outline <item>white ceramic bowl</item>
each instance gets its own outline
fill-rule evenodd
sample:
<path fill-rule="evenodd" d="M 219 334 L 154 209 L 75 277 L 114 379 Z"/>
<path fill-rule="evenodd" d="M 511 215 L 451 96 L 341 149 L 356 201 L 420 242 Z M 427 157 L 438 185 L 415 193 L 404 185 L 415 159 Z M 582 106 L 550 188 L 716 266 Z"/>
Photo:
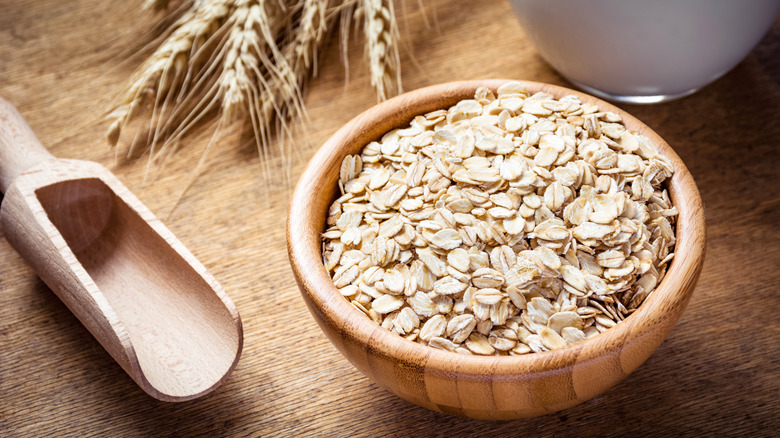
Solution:
<path fill-rule="evenodd" d="M 780 0 L 509 0 L 522 26 L 542 56 L 565 77 L 588 92 L 608 99 L 636 103 L 654 103 L 688 95 L 717 79 L 738 64 L 758 43 L 780 13 Z"/>

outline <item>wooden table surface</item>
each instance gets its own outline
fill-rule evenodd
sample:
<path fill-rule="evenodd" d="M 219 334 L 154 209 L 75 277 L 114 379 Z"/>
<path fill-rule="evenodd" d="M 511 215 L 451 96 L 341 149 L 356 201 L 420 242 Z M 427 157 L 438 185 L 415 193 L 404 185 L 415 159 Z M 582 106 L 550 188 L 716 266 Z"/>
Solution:
<path fill-rule="evenodd" d="M 231 377 L 218 389 L 201 399 L 175 404 L 153 400 L 134 383 L 0 236 L 0 436 L 247 436 L 528 436 L 773 436 L 780 428 L 780 144 L 780 21 L 776 23 L 758 47 L 730 73 L 690 98 L 652 106 L 621 105 L 666 138 L 695 176 L 705 204 L 708 229 L 707 259 L 695 294 L 677 327 L 646 363 L 613 389 L 575 408 L 542 417 L 509 422 L 482 422 L 446 416 L 406 403 L 373 384 L 351 366 L 326 339 L 308 313 L 291 274 L 284 239 L 286 209 L 293 185 L 316 149 L 346 121 L 375 103 L 359 40 L 351 42 L 349 81 L 338 59 L 338 43 L 333 39 L 321 61 L 319 77 L 311 81 L 306 100 L 310 121 L 286 159 L 274 143 L 263 159 L 239 132 L 220 141 L 203 174 L 165 222 L 221 283 L 242 314 L 245 338 L 243 356 Z M 102 138 L 106 125 L 101 118 L 122 84 L 142 59 L 128 56 L 152 38 L 150 17 L 138 11 L 141 1 L 59 0 L 26 1 L 0 0 L 0 95 L 16 105 L 53 155 L 91 160 L 107 165 L 152 211 L 165 218 L 190 176 L 210 136 L 208 131 L 189 136 L 179 153 L 152 179 L 144 181 L 146 157 L 116 161 Z M 520 28 L 505 1 L 425 0 L 438 8 L 439 30 L 425 27 L 416 2 L 407 0 L 405 20 L 399 22 L 408 48 L 402 54 L 404 87 L 410 89 L 455 79 L 518 78 L 571 86 L 540 58 Z"/>

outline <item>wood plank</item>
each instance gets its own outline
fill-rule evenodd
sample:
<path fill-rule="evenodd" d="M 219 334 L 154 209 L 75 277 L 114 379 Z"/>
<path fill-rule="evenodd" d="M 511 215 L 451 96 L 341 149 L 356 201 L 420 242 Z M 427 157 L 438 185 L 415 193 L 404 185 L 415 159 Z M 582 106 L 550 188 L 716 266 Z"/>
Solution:
<path fill-rule="evenodd" d="M 2 238 L 0 245 L 0 435 L 114 436 L 249 435 L 299 436 L 306 435 L 392 436 L 549 435 L 603 436 L 633 433 L 645 436 L 772 436 L 780 427 L 780 299 L 780 233 L 777 228 L 780 215 L 780 123 L 780 25 L 777 21 L 760 45 L 734 70 L 690 98 L 652 106 L 621 105 L 666 139 L 693 172 L 705 204 L 708 227 L 707 259 L 695 294 L 676 329 L 644 365 L 610 391 L 582 405 L 552 415 L 514 422 L 479 422 L 438 414 L 412 405 L 377 387 L 350 365 L 327 340 L 306 310 L 290 270 L 284 240 L 286 206 L 296 179 L 317 147 L 344 123 L 375 103 L 359 41 L 351 41 L 349 83 L 338 59 L 338 42 L 333 39 L 321 60 L 320 76 L 310 82 L 306 100 L 309 113 L 308 136 L 297 139 L 288 162 L 273 146 L 265 160 L 239 132 L 222 140 L 204 172 L 165 223 L 214 275 L 234 301 L 243 319 L 245 335 L 244 353 L 232 377 L 212 394 L 194 401 L 175 404 L 154 401 L 131 380 Z M 4 0 L 0 7 L 0 95 L 15 104 L 53 155 L 97 161 L 111 169 L 152 211 L 165 218 L 189 177 L 210 137 L 207 131 L 189 137 L 178 154 L 155 178 L 144 182 L 145 156 L 115 163 L 114 152 L 105 145 L 103 116 L 113 96 L 143 58 L 128 56 L 151 39 L 149 17 L 138 11 L 141 2 Z M 410 89 L 455 79 L 518 78 L 570 86 L 538 56 L 505 1 L 425 0 L 437 7 L 440 32 L 425 27 L 415 1 L 407 1 L 407 16 L 399 25 L 420 67 L 416 67 L 409 52 L 402 52 L 404 87 Z"/>

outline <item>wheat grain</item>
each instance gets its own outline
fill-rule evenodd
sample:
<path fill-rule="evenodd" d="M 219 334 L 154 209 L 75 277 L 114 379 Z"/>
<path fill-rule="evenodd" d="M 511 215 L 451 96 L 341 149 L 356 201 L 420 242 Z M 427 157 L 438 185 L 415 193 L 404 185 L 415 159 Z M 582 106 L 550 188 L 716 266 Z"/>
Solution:
<path fill-rule="evenodd" d="M 400 75 L 400 57 L 398 51 L 398 30 L 392 0 L 363 0 L 361 5 L 364 22 L 364 31 L 366 39 L 365 51 L 369 66 L 371 84 L 375 87 L 379 101 L 385 100 L 389 95 L 401 92 Z"/>
<path fill-rule="evenodd" d="M 316 77 L 316 61 L 317 49 L 322 42 L 328 28 L 327 17 L 327 13 L 330 1 L 328 0 L 304 0 L 300 23 L 295 34 L 294 49 L 293 51 L 295 58 L 292 63 L 294 71 L 298 72 L 313 68 L 313 73 Z"/>

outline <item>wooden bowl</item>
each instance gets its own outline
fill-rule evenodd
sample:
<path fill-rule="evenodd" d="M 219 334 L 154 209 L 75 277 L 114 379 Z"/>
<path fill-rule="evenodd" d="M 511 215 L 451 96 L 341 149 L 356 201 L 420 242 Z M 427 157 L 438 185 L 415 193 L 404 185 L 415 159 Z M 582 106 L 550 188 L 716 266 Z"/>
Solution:
<path fill-rule="evenodd" d="M 573 406 L 602 393 L 620 381 L 644 362 L 661 343 L 679 319 L 691 296 L 703 262 L 705 246 L 705 225 L 702 202 L 692 176 L 668 144 L 643 123 L 616 107 L 591 96 L 561 87 L 525 81 L 529 95 L 542 90 L 558 98 L 572 94 L 605 110 L 621 114 L 626 127 L 648 137 L 674 165 L 675 172 L 668 184 L 670 195 L 679 212 L 676 228 L 677 241 L 674 258 L 663 281 L 638 310 L 614 327 L 586 341 L 556 350 L 519 356 L 470 356 L 438 350 L 406 340 L 382 328 L 348 303 L 331 282 L 322 261 L 321 238 L 329 206 L 337 194 L 337 183 L 341 161 L 348 154 L 357 154 L 368 142 L 379 139 L 386 132 L 408 124 L 415 115 L 450 107 L 461 99 L 472 98 L 477 87 L 487 86 L 495 91 L 505 80 L 484 80 L 447 83 L 416 90 L 384 102 L 358 115 L 332 136 L 317 152 L 299 180 L 290 205 L 287 234 L 288 252 L 295 277 L 308 308 L 328 338 L 353 365 L 376 383 L 408 401 L 435 411 L 479 419 L 511 419 L 546 414 Z"/>

